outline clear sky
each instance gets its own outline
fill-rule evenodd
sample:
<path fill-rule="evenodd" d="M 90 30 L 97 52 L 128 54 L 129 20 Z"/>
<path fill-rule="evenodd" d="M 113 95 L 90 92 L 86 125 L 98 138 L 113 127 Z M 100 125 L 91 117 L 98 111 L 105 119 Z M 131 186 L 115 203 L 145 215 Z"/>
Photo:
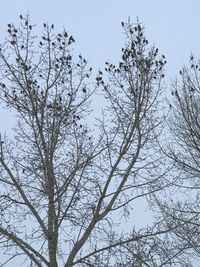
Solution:
<path fill-rule="evenodd" d="M 162 54 L 165 54 L 167 59 L 166 72 L 166 83 L 168 90 L 170 87 L 170 79 L 175 77 L 178 73 L 183 64 L 188 62 L 190 53 L 193 52 L 196 57 L 200 57 L 200 0 L 103 0 L 99 1 L 93 0 L 20 0 L 14 1 L 1 1 L 0 32 L 0 43 L 4 40 L 7 29 L 7 24 L 11 22 L 19 22 L 19 14 L 25 14 L 29 11 L 33 23 L 38 24 L 38 29 L 46 21 L 53 23 L 58 31 L 64 28 L 74 36 L 76 40 L 75 49 L 87 58 L 92 66 L 97 70 L 104 67 L 104 62 L 108 60 L 116 62 L 120 56 L 120 50 L 124 41 L 122 32 L 121 21 L 125 21 L 130 17 L 133 22 L 139 17 L 140 21 L 145 23 L 146 27 L 146 32 L 150 42 L 158 47 Z M 0 108 L 0 132 L 4 132 L 5 128 L 9 134 L 9 127 L 13 124 L 13 120 L 9 113 Z M 143 221 L 144 217 L 138 217 Z"/>

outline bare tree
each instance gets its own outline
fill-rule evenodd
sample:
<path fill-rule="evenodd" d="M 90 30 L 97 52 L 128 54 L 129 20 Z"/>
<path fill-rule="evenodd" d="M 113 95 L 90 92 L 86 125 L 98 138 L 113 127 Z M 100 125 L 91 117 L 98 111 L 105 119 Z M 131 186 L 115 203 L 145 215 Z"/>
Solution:
<path fill-rule="evenodd" d="M 106 61 L 107 79 L 100 70 L 96 78 L 96 85 L 92 86 L 88 81 L 92 70 L 85 59 L 80 54 L 76 62 L 70 47 L 76 40 L 65 31 L 55 34 L 54 26 L 44 23 L 42 37 L 34 36 L 34 28 L 28 16 L 20 16 L 20 27 L 8 23 L 8 37 L 0 49 L 0 67 L 1 71 L 0 98 L 4 105 L 15 112 L 16 120 L 15 137 L 11 140 L 1 135 L 0 168 L 1 191 L 0 196 L 1 217 L 0 226 L 1 248 L 8 257 L 8 261 L 23 255 L 26 261 L 32 266 L 91 266 L 130 266 L 139 259 L 137 266 L 156 266 L 145 264 L 145 258 L 140 249 L 130 252 L 133 258 L 129 265 L 121 252 L 125 246 L 142 243 L 150 247 L 146 239 L 158 235 L 165 234 L 167 230 L 156 227 L 125 234 L 120 230 L 114 218 L 120 214 L 128 218 L 133 200 L 150 195 L 166 186 L 166 181 L 162 180 L 163 166 L 160 170 L 159 163 L 154 147 L 161 119 L 159 113 L 161 98 L 163 71 L 166 62 L 164 56 L 158 56 L 158 49 L 149 45 L 144 33 L 144 27 L 140 24 L 122 23 L 126 39 L 126 43 L 122 51 L 121 61 L 117 67 Z M 101 90 L 105 98 L 106 104 L 98 121 L 95 136 L 87 124 L 91 113 L 90 103 L 96 89 Z"/>
<path fill-rule="evenodd" d="M 195 59 L 191 54 L 189 67 L 184 66 L 180 72 L 180 79 L 178 79 L 173 83 L 172 90 L 172 101 L 170 105 L 170 112 L 168 122 L 169 133 L 167 134 L 168 142 L 167 148 L 162 145 L 162 151 L 167 156 L 169 164 L 173 164 L 173 174 L 170 175 L 173 177 L 173 187 L 168 192 L 168 197 L 163 200 L 163 198 L 157 199 L 157 203 L 162 213 L 163 217 L 168 225 L 177 225 L 172 232 L 176 237 L 176 243 L 180 245 L 180 247 L 185 247 L 188 252 L 192 253 L 192 259 L 195 255 L 198 258 L 200 254 L 200 246 L 199 248 L 200 237 L 199 233 L 200 219 L 199 191 L 200 179 L 200 104 L 200 77 L 199 73 L 200 69 L 199 61 Z"/>

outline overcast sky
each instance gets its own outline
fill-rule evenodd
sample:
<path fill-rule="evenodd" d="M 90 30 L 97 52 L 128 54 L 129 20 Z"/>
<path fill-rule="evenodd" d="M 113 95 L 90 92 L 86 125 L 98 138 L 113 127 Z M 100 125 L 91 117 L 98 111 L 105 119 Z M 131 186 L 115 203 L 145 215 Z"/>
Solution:
<path fill-rule="evenodd" d="M 170 79 L 175 77 L 184 63 L 187 64 L 190 53 L 193 52 L 196 57 L 200 57 L 200 0 L 108 0 L 100 0 L 102 1 L 88 0 L 22 0 L 13 1 L 1 1 L 0 32 L 0 43 L 4 40 L 7 29 L 7 24 L 11 22 L 19 22 L 19 14 L 25 15 L 28 11 L 34 24 L 38 24 L 38 30 L 44 22 L 54 23 L 58 31 L 64 28 L 72 34 L 76 40 L 75 49 L 87 58 L 92 66 L 97 70 L 104 67 L 104 62 L 108 60 L 116 62 L 120 56 L 120 50 L 124 40 L 121 21 L 125 21 L 130 17 L 133 22 L 139 17 L 140 21 L 145 23 L 146 27 L 146 33 L 150 43 L 155 44 L 159 49 L 161 53 L 165 55 L 167 59 L 166 74 L 166 83 L 168 90 L 170 87 Z M 13 121 L 9 113 L 0 108 L 0 133 L 6 130 L 8 134 Z"/>
<path fill-rule="evenodd" d="M 16 1 L 1 1 L 0 32 L 0 42 L 4 40 L 7 29 L 7 23 L 12 22 L 19 22 L 19 14 L 25 14 L 29 12 L 32 18 L 32 22 L 38 24 L 38 30 L 45 20 L 50 23 L 54 23 L 58 31 L 64 28 L 72 34 L 76 40 L 75 48 L 78 53 L 82 53 L 96 70 L 104 67 L 104 62 L 108 60 L 116 62 L 119 58 L 120 54 L 120 49 L 124 41 L 124 37 L 122 32 L 121 21 L 125 21 L 130 17 L 133 22 L 139 17 L 140 21 L 145 23 L 146 27 L 146 33 L 151 43 L 156 45 L 160 50 L 160 52 L 166 55 L 168 63 L 166 67 L 166 81 L 168 88 L 170 85 L 170 79 L 175 77 L 178 73 L 181 66 L 188 61 L 189 56 L 192 51 L 198 57 L 200 54 L 199 44 L 200 38 L 200 15 L 199 17 L 200 4 L 200 0 L 122 0 L 103 0 L 99 1 L 91 0 L 53 0 L 20 0 Z M 8 113 L 0 109 L 1 120 L 0 129 L 1 132 L 5 130 L 9 132 L 11 120 Z"/>
<path fill-rule="evenodd" d="M 103 0 L 99 1 L 91 0 L 26 0 L 19 0 L 15 1 L 1 1 L 0 32 L 0 42 L 4 40 L 8 22 L 19 22 L 19 14 L 25 14 L 29 12 L 32 18 L 32 22 L 38 24 L 38 28 L 45 20 L 56 25 L 57 30 L 62 30 L 63 27 L 75 37 L 76 41 L 75 48 L 77 52 L 81 52 L 87 58 L 94 69 L 103 68 L 103 65 L 106 60 L 117 61 L 120 55 L 120 49 L 124 41 L 122 32 L 121 21 L 125 21 L 130 17 L 133 22 L 139 17 L 140 21 L 145 23 L 146 27 L 146 32 L 150 42 L 156 45 L 162 53 L 166 55 L 168 61 L 166 75 L 167 86 L 170 87 L 169 80 L 177 75 L 180 68 L 184 63 L 187 63 L 191 51 L 198 57 L 200 54 L 199 44 L 200 38 L 200 15 L 199 17 L 200 4 L 200 0 L 122 0 Z M 11 118 L 8 113 L 0 109 L 1 120 L 0 129 L 1 133 L 5 128 L 8 134 L 11 124 Z"/>

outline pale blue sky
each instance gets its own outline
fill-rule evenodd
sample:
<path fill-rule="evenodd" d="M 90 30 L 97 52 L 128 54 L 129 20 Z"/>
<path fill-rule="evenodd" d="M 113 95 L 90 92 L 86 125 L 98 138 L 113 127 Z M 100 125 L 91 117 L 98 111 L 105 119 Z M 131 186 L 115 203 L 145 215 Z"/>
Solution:
<path fill-rule="evenodd" d="M 166 79 L 168 87 L 171 78 L 178 74 L 179 70 L 183 63 L 187 63 L 191 50 L 196 56 L 200 56 L 199 42 L 200 40 L 200 1 L 198 0 L 111 0 L 103 0 L 99 1 L 91 0 L 59 0 L 55 1 L 49 0 L 19 0 L 17 1 L 1 1 L 0 32 L 0 42 L 4 40 L 8 22 L 18 22 L 19 14 L 25 14 L 29 11 L 33 23 L 38 23 L 38 30 L 45 20 L 56 25 L 57 30 L 62 30 L 64 26 L 76 39 L 75 49 L 78 53 L 80 52 L 88 59 L 90 63 L 96 70 L 100 67 L 103 69 L 105 60 L 118 61 L 120 54 L 120 49 L 124 41 L 121 24 L 121 20 L 126 20 L 130 16 L 132 21 L 136 21 L 137 16 L 146 26 L 146 32 L 150 42 L 155 44 L 160 50 L 160 52 L 166 55 L 168 63 L 166 67 Z M 9 124 L 8 115 L 4 111 L 0 113 L 1 117 L 0 132 L 6 128 L 8 133 Z"/>
<path fill-rule="evenodd" d="M 139 17 L 140 21 L 145 23 L 146 27 L 146 32 L 150 42 L 158 47 L 161 53 L 165 54 L 168 62 L 166 66 L 167 71 L 166 82 L 169 91 L 170 83 L 169 85 L 170 78 L 174 78 L 183 64 L 187 63 L 190 53 L 193 52 L 195 56 L 200 57 L 200 0 L 108 0 L 103 0 L 99 1 L 91 0 L 53 0 L 21 0 L 13 1 L 9 1 L 1 1 L 0 32 L 0 42 L 3 42 L 7 29 L 7 23 L 12 22 L 18 22 L 19 14 L 25 14 L 29 12 L 32 18 L 32 22 L 38 24 L 38 30 L 45 20 L 50 23 L 54 23 L 58 31 L 63 29 L 63 27 L 73 35 L 76 40 L 75 49 L 83 54 L 89 60 L 90 64 L 94 69 L 103 68 L 105 60 L 116 61 L 119 59 L 121 47 L 124 41 L 121 24 L 122 19 L 126 21 L 129 16 L 133 22 Z M 5 130 L 9 133 L 9 128 L 12 124 L 11 115 L 0 108 L 0 132 Z M 140 215 L 137 219 L 145 220 Z"/>
<path fill-rule="evenodd" d="M 118 58 L 121 45 L 123 41 L 122 29 L 120 23 L 122 20 L 126 20 L 129 15 L 134 22 L 139 15 L 140 20 L 146 24 L 147 34 L 152 42 L 155 42 L 162 52 L 166 54 L 168 61 L 167 67 L 170 74 L 175 75 L 179 67 L 187 58 L 191 50 L 198 56 L 200 33 L 200 15 L 199 17 L 200 3 L 198 0 L 125 0 L 103 0 L 99 1 L 91 0 L 70 0 L 59 0 L 55 1 L 47 0 L 20 0 L 16 1 L 2 1 L 1 5 L 0 28 L 0 40 L 4 39 L 7 22 L 17 21 L 20 13 L 24 14 L 28 11 L 31 15 L 33 21 L 39 25 L 44 21 L 54 22 L 58 29 L 64 27 L 71 32 L 75 36 L 77 49 L 87 56 L 93 65 L 101 66 L 105 60 Z"/>

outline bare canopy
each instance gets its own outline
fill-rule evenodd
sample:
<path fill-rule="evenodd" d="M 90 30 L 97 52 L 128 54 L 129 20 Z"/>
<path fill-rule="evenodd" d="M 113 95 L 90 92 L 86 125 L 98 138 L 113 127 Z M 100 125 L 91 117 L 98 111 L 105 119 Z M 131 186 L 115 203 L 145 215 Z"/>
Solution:
<path fill-rule="evenodd" d="M 130 213 L 130 207 L 135 199 L 144 197 L 167 186 L 160 173 L 167 171 L 159 167 L 157 154 L 154 148 L 161 120 L 159 116 L 163 73 L 166 61 L 164 56 L 159 56 L 157 48 L 149 46 L 142 24 L 122 23 L 126 39 L 125 46 L 122 50 L 121 60 L 118 65 L 106 62 L 105 71 L 99 71 L 96 77 L 96 84 L 88 83 L 92 71 L 83 55 L 74 56 L 71 47 L 76 40 L 66 31 L 55 33 L 54 26 L 44 22 L 42 37 L 34 36 L 34 27 L 31 23 L 29 17 L 20 15 L 20 25 L 8 24 L 8 36 L 0 51 L 0 96 L 2 104 L 15 112 L 16 118 L 15 137 L 11 140 L 1 135 L 0 164 L 0 179 L 1 183 L 0 202 L 0 226 L 1 248 L 8 257 L 8 261 L 23 256 L 30 266 L 68 267 L 73 266 L 155 266 L 156 262 L 167 262 L 157 236 L 168 232 L 157 225 L 138 231 L 134 230 L 134 221 L 132 221 L 132 232 L 123 234 L 117 226 L 116 217 L 120 214 L 128 218 Z M 89 128 L 88 123 L 91 113 L 90 101 L 95 97 L 96 105 L 100 99 L 104 99 L 103 110 L 94 126 Z M 158 256 L 152 257 L 152 253 Z"/>

